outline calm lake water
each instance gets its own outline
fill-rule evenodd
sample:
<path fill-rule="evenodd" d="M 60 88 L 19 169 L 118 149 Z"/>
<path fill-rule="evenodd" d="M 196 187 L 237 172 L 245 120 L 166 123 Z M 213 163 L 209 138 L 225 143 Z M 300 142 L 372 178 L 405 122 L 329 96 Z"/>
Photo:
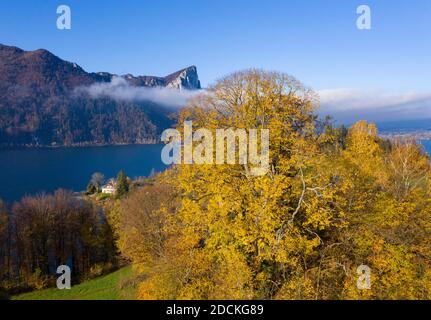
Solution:
<path fill-rule="evenodd" d="M 129 177 L 148 176 L 154 168 L 155 172 L 163 171 L 166 167 L 161 161 L 160 155 L 163 145 L 130 145 L 124 146 L 89 147 L 65 148 L 18 149 L 10 150 L 0 150 L 0 198 L 8 202 L 16 201 L 26 194 L 31 195 L 41 192 L 52 192 L 59 188 L 63 188 L 76 191 L 84 191 L 93 172 L 102 172 L 106 178 L 115 177 L 122 168 Z M 431 141 L 421 141 L 429 153 L 431 153 Z"/>
<path fill-rule="evenodd" d="M 93 172 L 102 172 L 106 178 L 115 177 L 122 168 L 130 178 L 149 175 L 153 168 L 156 172 L 163 171 L 166 167 L 161 160 L 161 151 L 164 145 L 129 145 L 127 146 L 81 147 L 73 148 L 49 148 L 0 150 L 0 198 L 8 202 L 16 201 L 26 194 L 32 195 L 43 191 L 52 192 L 59 188 L 63 188 L 75 191 L 85 190 Z"/>

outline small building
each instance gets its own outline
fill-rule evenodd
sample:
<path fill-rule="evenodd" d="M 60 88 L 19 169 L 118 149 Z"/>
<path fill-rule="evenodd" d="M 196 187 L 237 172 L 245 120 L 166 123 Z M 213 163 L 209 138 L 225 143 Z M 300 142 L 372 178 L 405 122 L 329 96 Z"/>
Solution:
<path fill-rule="evenodd" d="M 107 185 L 102 186 L 102 193 L 109 194 L 115 194 L 117 190 L 116 186 L 116 182 L 112 180 L 111 181 L 106 184 Z"/>

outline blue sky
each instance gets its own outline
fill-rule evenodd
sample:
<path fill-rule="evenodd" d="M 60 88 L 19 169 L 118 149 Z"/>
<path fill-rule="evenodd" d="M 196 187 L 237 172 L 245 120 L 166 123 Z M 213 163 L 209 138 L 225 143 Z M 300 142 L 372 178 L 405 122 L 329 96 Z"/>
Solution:
<path fill-rule="evenodd" d="M 63 0 L 59 1 L 11 0 L 1 0 L 0 5 L 0 43 L 18 46 L 27 50 L 45 48 L 64 59 L 78 63 L 87 71 L 105 71 L 122 74 L 164 75 L 189 65 L 196 65 L 203 85 L 211 84 L 218 78 L 237 70 L 253 67 L 286 72 L 295 76 L 305 84 L 317 90 L 331 90 L 350 89 L 342 93 L 347 96 L 366 91 L 370 95 L 377 93 L 383 99 L 389 95 L 392 100 L 420 92 L 423 100 L 431 90 L 431 0 L 359 0 L 177 0 L 129 0 L 125 1 L 103 0 Z M 56 25 L 56 7 L 62 4 L 69 5 L 72 11 L 72 30 L 57 30 Z M 363 3 L 371 7 L 372 30 L 358 30 L 356 26 L 356 8 Z M 325 91 L 333 99 L 333 91 Z"/>

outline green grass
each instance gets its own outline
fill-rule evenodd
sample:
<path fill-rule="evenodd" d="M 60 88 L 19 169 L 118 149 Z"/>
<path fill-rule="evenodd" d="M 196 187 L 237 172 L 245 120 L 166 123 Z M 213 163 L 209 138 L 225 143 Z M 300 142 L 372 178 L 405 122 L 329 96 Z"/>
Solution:
<path fill-rule="evenodd" d="M 12 297 L 13 300 L 131 300 L 135 299 L 138 281 L 134 274 L 131 266 L 127 266 L 112 273 L 95 279 L 84 282 L 78 285 L 72 286 L 71 290 L 62 290 L 55 288 L 35 291 L 19 295 Z"/>

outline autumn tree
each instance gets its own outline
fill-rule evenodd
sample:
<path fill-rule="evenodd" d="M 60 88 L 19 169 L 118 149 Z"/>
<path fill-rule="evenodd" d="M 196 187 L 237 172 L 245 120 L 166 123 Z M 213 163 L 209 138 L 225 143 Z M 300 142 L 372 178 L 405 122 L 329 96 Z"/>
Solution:
<path fill-rule="evenodd" d="M 251 176 L 249 164 L 227 165 L 179 165 L 173 173 L 173 183 L 181 201 L 181 205 L 171 226 L 176 237 L 169 243 L 171 252 L 175 252 L 165 270 L 143 285 L 141 294 L 146 297 L 153 295 L 148 288 L 156 288 L 172 282 L 173 291 L 166 290 L 154 293 L 156 298 L 268 298 L 275 297 L 280 290 L 287 291 L 286 279 L 297 279 L 305 276 L 312 261 L 316 259 L 315 249 L 322 245 L 322 233 L 338 226 L 339 211 L 329 209 L 329 204 L 335 196 L 326 186 L 330 184 L 330 177 L 315 170 L 322 155 L 317 146 L 315 128 L 315 114 L 316 100 L 314 94 L 293 78 L 283 74 L 252 70 L 234 74 L 223 79 L 209 89 L 209 93 L 192 101 L 188 109 L 183 112 L 180 123 L 189 118 L 197 128 L 203 127 L 212 130 L 233 128 L 270 130 L 270 169 L 265 176 Z M 305 299 L 308 293 L 300 290 L 293 290 Z"/>
<path fill-rule="evenodd" d="M 119 223 L 120 244 L 119 246 L 123 255 L 133 260 L 136 265 L 142 267 L 147 273 L 149 270 L 149 266 L 162 255 L 167 237 L 166 228 L 170 214 L 175 211 L 175 201 L 172 192 L 172 187 L 159 181 L 156 185 L 146 186 L 134 193 L 127 199 L 121 203 Z"/>
<path fill-rule="evenodd" d="M 248 136 L 251 129 L 268 129 L 270 133 L 269 166 L 263 175 L 252 175 L 253 163 L 219 164 L 178 164 L 156 178 L 156 186 L 149 186 L 123 202 L 120 212 L 120 248 L 146 275 L 140 286 L 139 299 L 430 299 L 430 224 L 430 161 L 418 145 L 410 142 L 390 142 L 380 139 L 376 125 L 361 121 L 348 128 L 337 128 L 316 116 L 318 101 L 314 93 L 290 76 L 281 73 L 250 70 L 225 77 L 193 99 L 180 115 L 178 129 L 183 134 L 184 121 L 192 121 L 194 129 L 205 128 L 215 135 L 217 129 L 244 129 Z M 362 265 L 370 266 L 372 287 L 367 291 L 357 287 L 357 268 Z M 194 152 L 201 155 L 211 149 L 202 148 L 206 137 L 193 142 Z M 239 153 L 239 138 L 235 136 L 235 152 Z M 210 152 L 216 158 L 216 147 Z"/>
<path fill-rule="evenodd" d="M 97 264 L 111 266 L 115 264 L 117 253 L 112 230 L 107 223 L 103 213 L 91 203 L 74 197 L 72 193 L 64 190 L 58 190 L 52 195 L 43 194 L 25 197 L 19 202 L 14 204 L 11 211 L 6 220 L 4 215 L 0 215 L 1 222 L 6 221 L 8 242 L 10 246 L 5 246 L 3 242 L 4 226 L 2 222 L 2 234 L 1 252 L 5 248 L 9 249 L 8 258 L 9 269 L 8 280 L 18 286 L 26 286 L 39 289 L 49 283 L 45 281 L 55 274 L 56 269 L 59 265 L 68 264 L 72 269 L 74 281 L 90 274 L 91 268 Z"/>
<path fill-rule="evenodd" d="M 430 187 L 429 183 L 430 167 L 429 159 L 417 144 L 407 141 L 395 141 L 385 153 L 385 145 L 378 136 L 374 125 L 361 121 L 351 127 L 348 134 L 346 150 L 342 152 L 340 160 L 342 164 L 339 168 L 340 179 L 345 180 L 345 187 L 339 190 L 346 202 L 344 206 L 348 227 L 340 232 L 340 250 L 337 254 L 338 263 L 343 266 L 346 276 L 342 283 L 344 290 L 340 298 L 382 299 L 430 299 L 430 291 L 429 241 L 430 235 L 428 226 L 431 221 L 429 213 Z M 371 268 L 372 286 L 370 290 L 360 290 L 356 287 L 357 275 L 356 268 L 363 264 Z"/>
<path fill-rule="evenodd" d="M 4 203 L 0 199 L 0 288 L 1 286 L 1 282 L 5 279 L 8 274 L 10 270 L 11 254 L 11 244 L 10 231 L 9 218 L 8 214 L 7 209 Z"/>
<path fill-rule="evenodd" d="M 91 179 L 87 188 L 87 191 L 100 192 L 102 186 L 104 182 L 105 178 L 103 174 L 99 172 L 95 172 L 94 174 L 93 172 Z"/>

